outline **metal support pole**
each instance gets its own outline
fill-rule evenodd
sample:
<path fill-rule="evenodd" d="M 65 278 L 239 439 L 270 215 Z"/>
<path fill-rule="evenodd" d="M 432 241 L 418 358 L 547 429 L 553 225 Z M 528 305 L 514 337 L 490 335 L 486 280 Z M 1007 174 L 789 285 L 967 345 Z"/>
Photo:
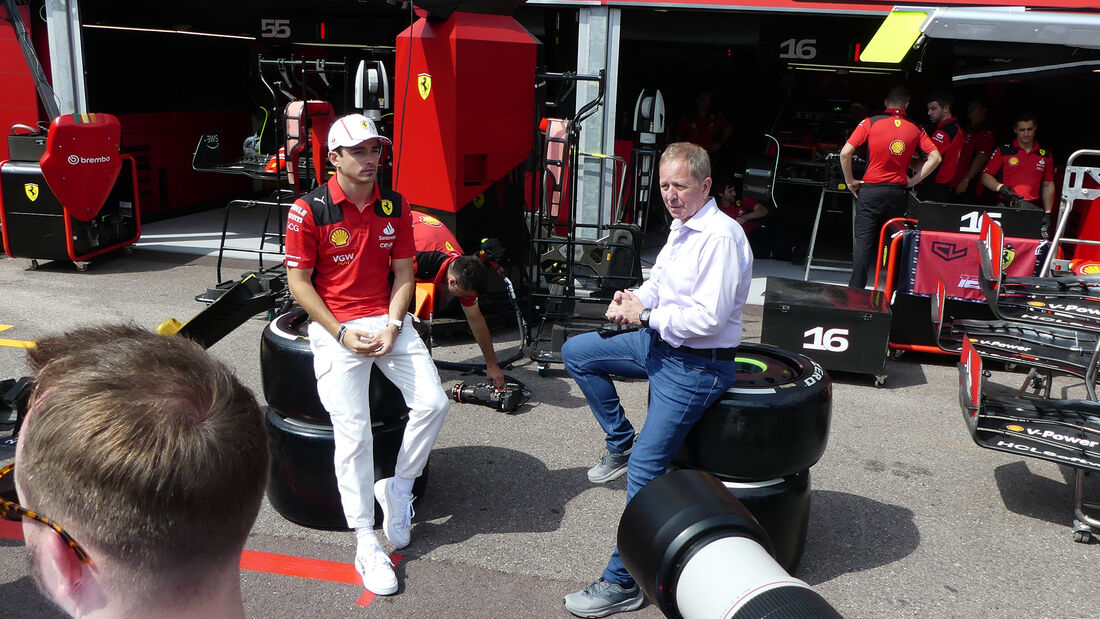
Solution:
<path fill-rule="evenodd" d="M 61 113 L 87 113 L 87 106 L 84 72 L 81 24 L 78 0 L 46 0 L 46 11 L 52 80 Z"/>
<path fill-rule="evenodd" d="M 614 155 L 614 141 L 617 77 L 621 14 L 620 10 L 603 6 L 592 6 L 579 8 L 578 57 L 577 67 L 580 74 L 596 74 L 605 69 L 604 100 L 600 113 L 592 115 L 583 123 L 578 148 L 580 152 Z M 577 223 L 598 226 L 609 222 L 614 198 L 615 164 L 611 159 L 585 157 L 578 178 L 578 196 Z M 597 95 L 597 84 L 578 82 L 576 93 L 577 108 Z M 602 230 L 590 227 L 578 229 L 579 234 L 586 238 L 598 238 Z"/>

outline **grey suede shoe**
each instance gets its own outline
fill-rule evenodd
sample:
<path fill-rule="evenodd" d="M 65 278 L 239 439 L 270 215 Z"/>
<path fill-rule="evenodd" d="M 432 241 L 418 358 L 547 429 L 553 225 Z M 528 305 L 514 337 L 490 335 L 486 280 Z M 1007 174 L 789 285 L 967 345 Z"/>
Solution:
<path fill-rule="evenodd" d="M 580 591 L 566 595 L 562 601 L 569 612 L 578 617 L 604 617 L 614 613 L 631 611 L 639 609 L 645 602 L 644 594 L 636 584 L 629 588 L 606 581 L 601 578 L 591 585 Z"/>
<path fill-rule="evenodd" d="M 633 443 L 630 448 L 621 453 L 613 453 L 608 450 L 601 460 L 599 464 L 592 468 L 587 473 L 588 479 L 594 483 L 605 483 L 617 479 L 622 476 L 627 472 L 629 457 L 633 447 Z"/>

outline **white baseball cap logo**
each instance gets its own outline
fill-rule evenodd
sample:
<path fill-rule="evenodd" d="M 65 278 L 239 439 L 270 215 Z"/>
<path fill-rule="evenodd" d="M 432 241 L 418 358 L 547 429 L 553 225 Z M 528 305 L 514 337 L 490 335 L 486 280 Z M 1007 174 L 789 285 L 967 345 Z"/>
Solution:
<path fill-rule="evenodd" d="M 352 147 L 376 138 L 382 145 L 391 145 L 391 140 L 379 134 L 373 121 L 360 114 L 350 114 L 336 120 L 330 128 L 327 141 L 329 150 L 334 150 L 339 147 Z"/>

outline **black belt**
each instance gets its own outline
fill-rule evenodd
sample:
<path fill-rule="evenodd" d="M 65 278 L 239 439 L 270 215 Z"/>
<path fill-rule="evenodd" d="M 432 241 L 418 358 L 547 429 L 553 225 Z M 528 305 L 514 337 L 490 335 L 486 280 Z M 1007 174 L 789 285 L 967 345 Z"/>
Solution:
<path fill-rule="evenodd" d="M 682 345 L 673 349 L 679 351 L 713 360 L 724 361 L 730 361 L 735 359 L 736 353 L 736 348 L 694 348 Z"/>

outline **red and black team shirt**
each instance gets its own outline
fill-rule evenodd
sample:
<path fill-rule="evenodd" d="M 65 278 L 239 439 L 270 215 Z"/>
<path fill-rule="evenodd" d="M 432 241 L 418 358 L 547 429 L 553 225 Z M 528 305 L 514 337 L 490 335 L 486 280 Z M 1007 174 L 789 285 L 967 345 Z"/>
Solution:
<path fill-rule="evenodd" d="M 966 174 L 975 156 L 981 152 L 991 157 L 996 141 L 994 131 L 986 124 L 982 123 L 973 127 L 966 133 L 956 173 L 952 181 L 952 186 L 957 186 Z M 983 186 L 979 182 L 975 185 L 972 180 L 971 184 L 976 189 Z"/>
<path fill-rule="evenodd" d="M 940 122 L 931 136 L 932 141 L 943 159 L 937 169 L 933 179 L 933 183 L 946 184 L 952 183 L 960 164 L 962 150 L 965 140 L 965 133 L 958 124 L 954 117 L 949 117 Z"/>
<path fill-rule="evenodd" d="M 882 114 L 869 117 L 860 122 L 846 142 L 856 148 L 867 142 L 869 161 L 867 169 L 862 179 L 864 183 L 888 183 L 904 185 L 908 183 L 907 171 L 911 158 L 918 147 L 926 154 L 935 150 L 935 145 L 922 128 L 905 118 L 903 109 L 891 108 Z"/>
<path fill-rule="evenodd" d="M 1043 182 L 1053 182 L 1054 176 L 1053 154 L 1040 146 L 1038 142 L 1033 143 L 1031 151 L 1027 152 L 1019 147 L 1018 140 L 1014 140 L 1011 144 L 1002 145 L 996 149 L 983 172 L 995 177 L 1000 170 L 1002 174 L 1001 182 L 1011 187 L 1024 201 L 1037 202 L 1040 198 L 1041 186 Z"/>
<path fill-rule="evenodd" d="M 418 281 L 434 283 L 439 288 L 446 290 L 446 276 L 448 267 L 457 258 L 463 255 L 462 249 L 454 236 L 440 220 L 430 215 L 413 211 L 413 233 L 416 250 L 416 259 L 415 276 Z M 467 307 L 475 305 L 477 301 L 476 295 L 469 298 L 459 298 L 460 304 Z"/>
<path fill-rule="evenodd" d="M 295 201 L 288 213 L 285 247 L 286 255 L 285 263 L 288 268 L 313 269 L 313 284 L 319 295 L 339 322 L 368 316 L 377 316 L 388 312 L 391 292 L 390 273 L 392 260 L 414 257 L 411 210 L 401 194 L 375 186 L 374 194 L 361 213 L 345 195 L 334 176 L 328 182 Z"/>

